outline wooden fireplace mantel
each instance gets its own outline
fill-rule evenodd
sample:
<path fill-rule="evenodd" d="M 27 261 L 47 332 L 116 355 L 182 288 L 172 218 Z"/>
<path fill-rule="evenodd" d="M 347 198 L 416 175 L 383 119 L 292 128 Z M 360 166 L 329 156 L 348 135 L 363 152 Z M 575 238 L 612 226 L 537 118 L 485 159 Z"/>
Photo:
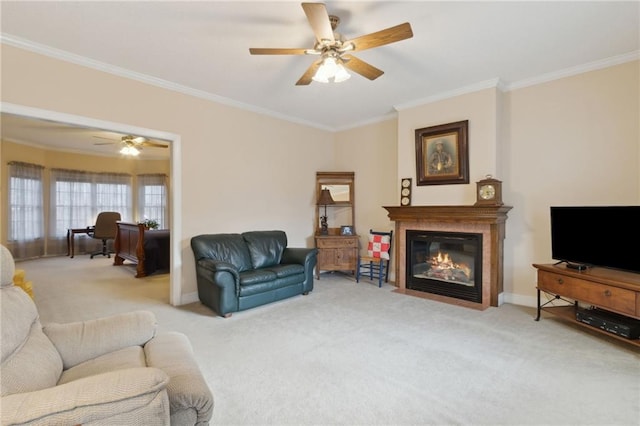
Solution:
<path fill-rule="evenodd" d="M 505 237 L 505 223 L 511 206 L 484 206 L 460 205 L 458 206 L 383 206 L 389 212 L 388 217 L 395 222 L 395 230 L 396 250 L 397 256 L 395 268 L 396 276 L 396 284 L 399 290 L 413 295 L 414 291 L 406 289 L 406 230 L 430 230 L 460 232 L 474 232 L 483 234 L 483 292 L 483 299 L 481 303 L 465 302 L 443 296 L 423 294 L 419 296 L 484 310 L 489 306 L 499 306 L 499 296 L 503 291 L 503 241 Z"/>
<path fill-rule="evenodd" d="M 496 207 L 487 206 L 459 205 L 461 206 L 387 206 L 383 207 L 389 212 L 389 217 L 391 221 L 423 220 L 445 222 L 459 222 L 482 223 L 496 224 L 505 222 L 507 218 L 507 213 L 513 207 L 507 206 L 494 206 Z"/>

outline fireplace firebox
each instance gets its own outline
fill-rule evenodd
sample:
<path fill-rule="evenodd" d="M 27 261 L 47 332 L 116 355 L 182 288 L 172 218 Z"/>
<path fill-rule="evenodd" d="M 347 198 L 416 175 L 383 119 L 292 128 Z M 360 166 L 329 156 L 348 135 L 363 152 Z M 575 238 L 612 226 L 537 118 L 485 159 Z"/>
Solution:
<path fill-rule="evenodd" d="M 482 303 L 482 233 L 471 233 L 413 230 L 406 230 L 406 289 L 441 295 L 478 303 Z"/>

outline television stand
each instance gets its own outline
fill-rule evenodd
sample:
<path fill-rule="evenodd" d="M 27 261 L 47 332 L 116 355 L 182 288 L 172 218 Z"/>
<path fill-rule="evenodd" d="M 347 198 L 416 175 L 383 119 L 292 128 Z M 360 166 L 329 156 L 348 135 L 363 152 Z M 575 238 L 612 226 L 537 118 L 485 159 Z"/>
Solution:
<path fill-rule="evenodd" d="M 592 267 L 586 270 L 580 270 L 572 269 L 563 264 L 534 264 L 538 274 L 537 283 L 537 314 L 536 321 L 539 321 L 542 311 L 553 314 L 596 332 L 605 334 L 615 339 L 640 347 L 640 339 L 628 339 L 605 331 L 576 320 L 576 314 L 579 302 L 636 319 L 640 319 L 640 274 L 598 267 Z M 554 297 L 541 305 L 541 293 L 549 294 Z M 556 301 L 561 301 L 566 304 L 562 306 L 548 306 Z"/>

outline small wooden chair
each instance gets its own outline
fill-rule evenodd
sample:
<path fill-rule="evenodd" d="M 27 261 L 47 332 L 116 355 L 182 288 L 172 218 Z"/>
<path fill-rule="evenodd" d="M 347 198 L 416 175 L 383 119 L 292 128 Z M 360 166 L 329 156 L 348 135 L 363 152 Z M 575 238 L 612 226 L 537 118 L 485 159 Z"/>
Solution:
<path fill-rule="evenodd" d="M 389 266 L 391 255 L 393 231 L 388 232 L 374 231 L 370 229 L 369 239 L 367 251 L 367 255 L 363 256 L 359 255 L 357 260 L 356 275 L 356 282 L 358 282 L 362 274 L 368 275 L 370 280 L 377 278 L 379 287 L 382 287 L 382 278 L 388 283 Z"/>

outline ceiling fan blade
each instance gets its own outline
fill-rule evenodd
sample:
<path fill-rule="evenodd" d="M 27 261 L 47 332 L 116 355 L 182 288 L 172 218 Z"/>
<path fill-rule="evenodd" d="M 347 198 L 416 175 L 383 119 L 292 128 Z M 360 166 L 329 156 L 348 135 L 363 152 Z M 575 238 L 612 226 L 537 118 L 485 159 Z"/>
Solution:
<path fill-rule="evenodd" d="M 349 69 L 369 79 L 370 80 L 374 80 L 379 77 L 385 72 L 351 55 L 343 55 L 344 62 L 344 66 Z"/>
<path fill-rule="evenodd" d="M 102 136 L 94 135 L 93 135 L 94 138 L 104 139 L 114 141 L 118 141 L 115 139 Z"/>
<path fill-rule="evenodd" d="M 92 144 L 96 146 L 105 145 L 113 145 L 117 142 L 100 142 L 98 143 L 97 143 Z"/>
<path fill-rule="evenodd" d="M 312 79 L 320 65 L 321 61 L 319 60 L 311 64 L 310 66 L 296 83 L 296 85 L 309 85 L 312 81 Z"/>
<path fill-rule="evenodd" d="M 298 48 L 250 48 L 250 54 L 255 55 L 304 55 L 308 49 Z"/>
<path fill-rule="evenodd" d="M 323 3 L 302 3 L 302 6 L 318 42 L 322 42 L 323 40 L 327 40 L 332 43 L 335 41 L 333 32 L 330 21 L 329 16 Z"/>
<path fill-rule="evenodd" d="M 354 45 L 353 51 L 360 51 L 392 43 L 413 37 L 412 29 L 409 23 L 405 23 L 373 33 L 355 38 L 344 43 L 344 45 L 351 43 Z"/>
<path fill-rule="evenodd" d="M 168 148 L 168 145 L 158 143 L 147 141 L 146 141 L 138 144 L 136 144 L 140 146 L 151 147 L 164 148 Z"/>

